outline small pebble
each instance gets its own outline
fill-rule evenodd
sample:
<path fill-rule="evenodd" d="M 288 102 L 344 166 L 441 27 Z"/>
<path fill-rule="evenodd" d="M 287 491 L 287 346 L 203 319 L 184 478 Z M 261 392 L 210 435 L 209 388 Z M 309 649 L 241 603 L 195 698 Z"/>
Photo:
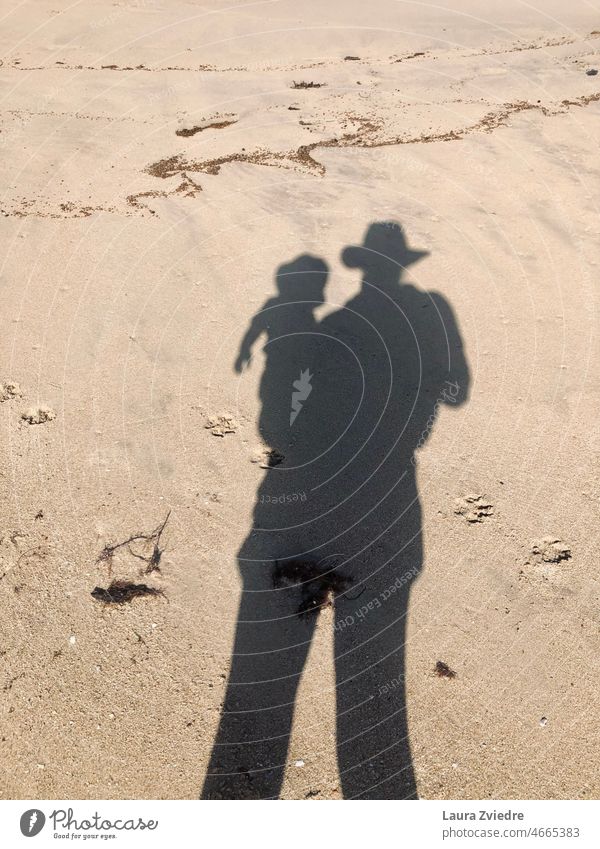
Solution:
<path fill-rule="evenodd" d="M 295 766 L 301 768 L 299 767 L 303 767 L 305 764 L 306 763 L 302 760 L 296 760 L 294 763 Z"/>
<path fill-rule="evenodd" d="M 586 75 L 590 76 L 594 76 L 598 74 L 598 70 L 593 68 L 589 68 L 591 69 L 586 70 Z"/>
<path fill-rule="evenodd" d="M 546 717 L 542 717 L 539 723 L 540 727 L 544 727 L 546 726 L 548 721 Z"/>

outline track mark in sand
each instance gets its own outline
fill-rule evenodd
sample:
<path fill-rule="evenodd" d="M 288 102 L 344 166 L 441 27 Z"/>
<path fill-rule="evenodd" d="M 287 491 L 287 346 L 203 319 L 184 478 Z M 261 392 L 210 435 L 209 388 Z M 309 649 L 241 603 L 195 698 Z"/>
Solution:
<path fill-rule="evenodd" d="M 503 48 L 496 48 L 490 47 L 464 54 L 464 58 L 474 58 L 484 56 L 503 55 L 507 54 L 539 50 L 541 49 L 574 44 L 580 41 L 584 41 L 588 38 L 597 38 L 600 34 L 598 31 L 593 31 L 587 35 L 581 38 L 573 37 L 560 37 L 552 39 L 547 39 L 535 42 L 520 42 L 509 45 Z M 446 55 L 442 51 L 436 54 L 430 51 L 419 51 L 393 59 L 394 63 L 399 63 L 416 58 L 437 58 Z M 449 51 L 448 55 L 458 52 L 462 52 L 463 48 L 459 47 L 454 50 Z"/>
<path fill-rule="evenodd" d="M 524 43 L 518 43 L 502 49 L 486 48 L 480 51 L 467 54 L 467 58 L 490 55 L 500 55 L 528 51 L 532 51 L 559 46 L 576 44 L 578 42 L 584 42 L 589 39 L 594 39 L 600 37 L 600 31 L 595 30 L 581 37 L 561 37 L 534 42 Z"/>
<path fill-rule="evenodd" d="M 491 48 L 484 48 L 483 50 L 467 54 L 468 58 L 489 55 L 501 55 L 520 52 L 537 50 L 552 47 L 573 44 L 581 39 L 566 36 L 553 39 L 548 39 L 536 42 L 522 43 L 517 43 L 504 48 L 497 49 Z"/>
<path fill-rule="evenodd" d="M 209 129 L 222 129 L 237 123 L 237 118 L 231 119 L 218 121 L 214 121 L 211 123 L 202 125 L 198 125 L 191 128 L 181 128 L 175 131 L 175 135 L 182 137 L 191 137 L 199 133 Z"/>
<path fill-rule="evenodd" d="M 139 120 L 132 116 L 119 116 L 95 115 L 74 111 L 70 112 L 42 111 L 36 111 L 25 109 L 7 109 L 5 113 L 16 117 L 29 119 L 35 117 L 49 117 L 96 121 L 105 121 L 111 123 L 122 123 L 126 122 L 137 123 L 148 123 L 144 120 Z"/>
<path fill-rule="evenodd" d="M 358 143 L 369 133 L 374 133 L 381 127 L 368 119 L 353 118 L 362 125 L 359 130 L 353 133 L 347 133 L 340 137 L 302 145 L 294 151 L 278 152 L 260 149 L 251 153 L 239 152 L 198 162 L 187 161 L 182 155 L 176 155 L 156 162 L 146 168 L 146 173 L 161 178 L 171 177 L 182 171 L 192 171 L 215 175 L 219 174 L 222 166 L 233 162 L 237 162 L 277 167 L 299 166 L 322 175 L 326 172 L 324 166 L 312 157 L 313 151 L 319 148 L 354 146 L 375 146 Z"/>
<path fill-rule="evenodd" d="M 77 207 L 77 205 L 71 202 L 64 202 L 59 205 L 62 212 L 71 214 L 64 217 L 90 217 L 94 212 L 107 211 L 114 211 L 111 209 L 106 210 L 101 207 L 84 206 L 82 207 Z"/>
<path fill-rule="evenodd" d="M 596 93 L 589 95 L 579 97 L 574 100 L 565 99 L 560 102 L 565 107 L 576 106 L 580 107 L 588 105 L 589 103 L 596 102 L 600 100 L 600 92 L 596 92 Z"/>
<path fill-rule="evenodd" d="M 145 201 L 155 198 L 165 198 L 174 195 L 181 195 L 185 197 L 195 197 L 197 193 L 202 191 L 202 187 L 189 178 L 187 174 L 183 172 L 181 182 L 177 187 L 170 191 L 164 190 L 149 190 L 129 195 L 126 199 L 127 203 L 132 207 L 142 210 L 147 210 L 152 215 L 156 215 L 156 211 L 151 208 Z"/>
<path fill-rule="evenodd" d="M 14 62 L 6 67 L 14 70 L 25 71 L 64 70 L 110 71 L 112 72 L 135 71 L 154 72 L 175 71 L 188 72 L 192 73 L 206 71 L 233 71 L 248 70 L 244 68 L 228 68 L 218 69 L 214 66 L 210 65 L 201 65 L 194 67 L 174 66 L 156 67 L 149 67 L 143 64 L 135 66 L 122 66 L 114 64 L 97 66 L 97 65 L 68 64 L 57 60 L 54 65 L 46 66 L 27 66 L 21 65 L 19 61 L 12 61 Z"/>
<path fill-rule="evenodd" d="M 12 217 L 17 218 L 24 218 L 28 217 L 39 218 L 58 219 L 62 220 L 89 217 L 94 214 L 102 212 L 117 213 L 116 207 L 90 206 L 78 206 L 71 202 L 59 203 L 60 212 L 53 212 L 49 211 L 32 209 L 34 200 L 22 200 L 22 206 L 8 210 L 0 207 L 0 215 L 6 218 Z"/>
<path fill-rule="evenodd" d="M 371 57 L 345 56 L 335 60 L 314 62 L 302 65 L 266 65 L 219 67 L 213 64 L 201 63 L 195 67 L 175 66 L 150 67 L 142 63 L 134 66 L 111 63 L 104 65 L 94 65 L 72 64 L 59 60 L 50 65 L 23 65 L 20 59 L 0 60 L 0 66 L 19 71 L 74 70 L 121 72 L 139 71 L 157 73 L 168 71 L 193 73 L 198 72 L 228 73 L 235 72 L 254 72 L 285 73 L 337 66 L 347 61 L 360 61 L 364 63 L 386 61 L 393 64 L 415 59 L 430 58 L 434 59 L 463 52 L 465 48 L 458 46 L 445 51 L 416 51 L 403 56 L 393 55 L 382 60 Z M 489 55 L 499 55 L 522 52 L 573 44 L 600 37 L 600 30 L 594 30 L 580 37 L 559 37 L 530 42 L 517 42 L 502 48 L 489 47 L 463 54 L 466 59 Z"/>
<path fill-rule="evenodd" d="M 12 70 L 29 72 L 55 70 L 108 72 L 112 73 L 127 72 L 143 72 L 152 73 L 175 72 L 200 73 L 284 73 L 334 67 L 349 61 L 359 61 L 363 64 L 376 63 L 400 63 L 415 59 L 437 59 L 462 54 L 466 59 L 484 56 L 502 55 L 575 44 L 600 37 L 600 31 L 595 30 L 581 37 L 562 37 L 535 42 L 510 44 L 502 48 L 489 47 L 467 53 L 463 47 L 458 46 L 445 51 L 417 51 L 401 56 L 393 55 L 383 59 L 372 57 L 345 56 L 334 60 L 315 62 L 302 65 L 267 65 L 220 67 L 212 64 L 202 63 L 195 66 L 158 66 L 150 67 L 142 63 L 134 66 L 117 64 L 95 65 L 72 64 L 57 59 L 52 65 L 23 65 L 19 59 L 13 59 L 6 62 L 0 61 L 0 65 Z M 328 83 L 321 83 L 302 87 L 319 87 Z"/>
<path fill-rule="evenodd" d="M 352 116 L 351 120 L 360 124 L 359 129 L 341 136 L 301 145 L 294 151 L 281 152 L 259 149 L 253 152 L 238 152 L 201 161 L 189 161 L 181 153 L 158 161 L 146 167 L 145 172 L 161 179 L 172 177 L 179 173 L 196 172 L 212 175 L 218 175 L 223 165 L 238 162 L 273 167 L 300 168 L 323 176 L 326 171 L 325 166 L 314 158 L 313 153 L 319 149 L 352 147 L 367 149 L 403 145 L 456 141 L 478 132 L 489 133 L 505 125 L 513 114 L 528 111 L 538 111 L 545 116 L 562 114 L 572 106 L 583 106 L 600 99 L 600 92 L 570 100 L 563 100 L 555 109 L 527 101 L 504 104 L 499 110 L 488 112 L 476 123 L 461 128 L 435 133 L 379 139 L 378 135 L 383 128 L 381 124 L 372 120 Z"/>
<path fill-rule="evenodd" d="M 294 81 L 291 88 L 297 90 L 310 89 L 321 88 L 326 86 L 328 84 L 324 83 L 309 81 L 311 82 L 302 81 L 298 82 Z"/>
<path fill-rule="evenodd" d="M 425 56 L 429 57 L 431 54 L 427 52 L 422 51 L 418 51 L 413 53 L 393 59 L 393 62 L 396 63 L 403 63 L 402 62 L 417 58 L 425 57 Z"/>

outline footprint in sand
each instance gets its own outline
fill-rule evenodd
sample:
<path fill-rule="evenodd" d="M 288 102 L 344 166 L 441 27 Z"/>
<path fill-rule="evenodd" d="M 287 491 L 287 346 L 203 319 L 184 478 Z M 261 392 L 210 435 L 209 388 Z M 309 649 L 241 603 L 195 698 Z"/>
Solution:
<path fill-rule="evenodd" d="M 11 381 L 8 381 L 0 383 L 0 403 L 17 398 L 22 397 L 22 393 L 18 383 Z"/>
<path fill-rule="evenodd" d="M 236 432 L 238 426 L 236 421 L 230 415 L 220 415 L 218 416 L 213 416 L 208 418 L 206 423 L 205 428 L 210 430 L 213 435 L 223 437 L 227 434 Z"/>
<path fill-rule="evenodd" d="M 494 512 L 493 505 L 487 501 L 483 495 L 470 494 L 460 498 L 456 499 L 454 511 L 456 515 L 462 515 L 468 523 L 482 522 L 484 518 L 491 516 Z"/>
<path fill-rule="evenodd" d="M 252 463 L 258 464 L 260 468 L 268 469 L 279 465 L 285 458 L 283 454 L 276 449 L 262 448 L 258 448 L 255 452 L 251 459 Z"/>
<path fill-rule="evenodd" d="M 533 542 L 531 549 L 531 559 L 533 563 L 557 563 L 562 561 L 571 559 L 571 548 L 558 538 L 554 537 L 545 537 L 540 540 Z"/>
<path fill-rule="evenodd" d="M 46 423 L 55 419 L 57 414 L 50 408 L 46 406 L 39 406 L 37 407 L 32 407 L 21 414 L 22 420 L 31 425 Z"/>

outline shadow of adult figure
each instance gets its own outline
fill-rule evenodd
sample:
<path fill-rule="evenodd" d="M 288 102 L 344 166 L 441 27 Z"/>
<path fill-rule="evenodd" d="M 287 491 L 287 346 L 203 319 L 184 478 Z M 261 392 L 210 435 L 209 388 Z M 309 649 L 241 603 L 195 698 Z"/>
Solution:
<path fill-rule="evenodd" d="M 421 571 L 423 560 L 421 510 L 417 485 L 415 452 L 429 438 L 440 404 L 459 405 L 467 398 L 469 376 L 457 325 L 448 302 L 438 293 L 422 291 L 400 279 L 405 268 L 428 254 L 408 249 L 402 229 L 394 222 L 371 223 L 362 246 L 347 247 L 341 256 L 346 267 L 363 271 L 360 291 L 318 324 L 313 314 L 328 273 L 322 261 L 304 256 L 284 268 L 284 286 L 278 273 L 280 296 L 264 306 L 245 337 L 238 366 L 247 361 L 250 347 L 263 329 L 267 334 L 266 365 L 261 384 L 260 431 L 267 444 L 285 456 L 279 465 L 267 470 L 258 492 L 253 528 L 238 554 L 243 585 L 231 670 L 220 723 L 203 792 L 205 798 L 277 798 L 284 775 L 296 693 L 321 606 L 334 600 L 337 741 L 338 762 L 344 798 L 415 798 L 416 792 L 407 728 L 404 667 L 406 618 L 411 584 Z M 265 314 L 280 316 L 279 326 L 265 324 Z"/>

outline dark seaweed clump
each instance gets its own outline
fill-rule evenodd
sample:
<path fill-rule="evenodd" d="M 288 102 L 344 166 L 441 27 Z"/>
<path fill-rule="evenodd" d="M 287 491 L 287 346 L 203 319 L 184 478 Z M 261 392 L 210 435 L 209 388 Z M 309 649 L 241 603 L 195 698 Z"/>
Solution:
<path fill-rule="evenodd" d="M 305 617 L 325 606 L 331 605 L 335 597 L 346 591 L 352 583 L 352 579 L 337 572 L 321 562 L 306 560 L 275 561 L 273 576 L 273 585 L 277 588 L 293 585 L 301 585 L 301 602 L 297 610 L 298 616 Z"/>
<path fill-rule="evenodd" d="M 445 662 L 438 660 L 436 663 L 434 671 L 437 676 L 452 679 L 456 677 L 456 672 L 449 667 Z"/>
<path fill-rule="evenodd" d="M 129 602 L 135 597 L 164 595 L 162 590 L 143 584 L 138 584 L 123 580 L 113 580 L 107 588 L 97 587 L 90 593 L 95 600 L 108 604 L 116 604 L 120 605 Z"/>

